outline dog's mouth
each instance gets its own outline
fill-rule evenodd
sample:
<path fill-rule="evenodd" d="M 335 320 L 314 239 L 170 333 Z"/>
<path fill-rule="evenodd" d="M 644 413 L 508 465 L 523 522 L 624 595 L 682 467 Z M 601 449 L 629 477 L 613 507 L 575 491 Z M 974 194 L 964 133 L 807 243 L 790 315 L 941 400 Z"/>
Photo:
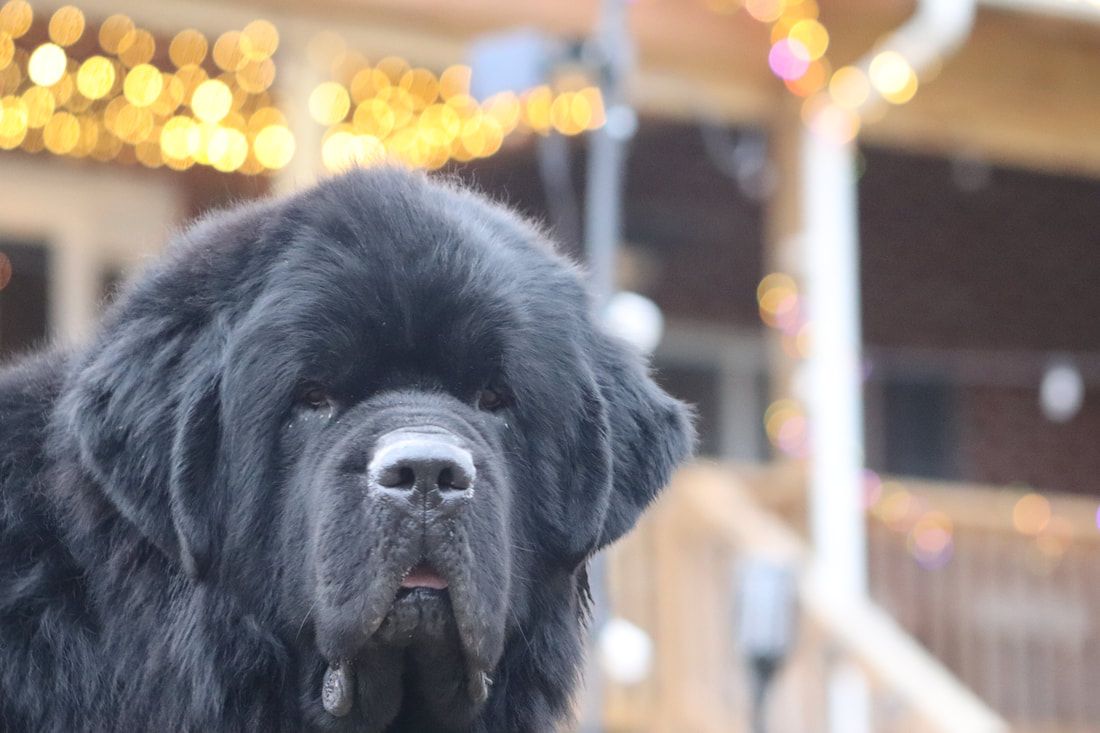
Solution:
<path fill-rule="evenodd" d="M 455 602 L 448 573 L 440 571 L 437 565 L 422 557 L 402 574 L 401 580 L 392 597 L 392 601 L 380 625 L 370 636 L 369 645 L 401 648 L 424 643 L 440 645 L 461 643 L 455 611 Z"/>
<path fill-rule="evenodd" d="M 448 581 L 428 563 L 422 560 L 408 571 L 401 582 L 399 594 L 404 591 L 421 588 L 441 591 L 447 589 L 449 585 Z"/>
<path fill-rule="evenodd" d="M 327 711 L 337 717 L 347 714 L 353 705 L 356 669 L 365 657 L 378 649 L 399 650 L 410 659 L 423 657 L 436 663 L 435 675 L 446 674 L 443 668 L 452 668 L 462 681 L 451 693 L 461 695 L 469 706 L 479 707 L 487 699 L 492 682 L 486 671 L 489 667 L 484 648 L 487 632 L 482 625 L 488 621 L 468 608 L 471 578 L 467 568 L 437 565 L 422 555 L 412 566 L 394 578 L 389 602 L 378 622 L 367 627 L 364 642 L 355 652 L 331 656 L 322 691 L 322 700 Z"/>

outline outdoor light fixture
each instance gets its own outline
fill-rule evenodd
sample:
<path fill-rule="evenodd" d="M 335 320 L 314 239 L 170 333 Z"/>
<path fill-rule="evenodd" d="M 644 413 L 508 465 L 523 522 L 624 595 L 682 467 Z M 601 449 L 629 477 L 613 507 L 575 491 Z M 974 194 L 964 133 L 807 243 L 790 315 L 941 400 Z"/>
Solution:
<path fill-rule="evenodd" d="M 1081 373 L 1073 363 L 1067 360 L 1058 360 L 1051 363 L 1044 372 L 1039 388 L 1040 406 L 1045 417 L 1052 422 L 1061 423 L 1067 422 L 1077 415 L 1083 403 L 1084 393 L 1084 382 Z"/>
<path fill-rule="evenodd" d="M 664 319 L 661 310 L 652 300 L 633 292 L 622 291 L 616 293 L 609 298 L 604 308 L 603 315 L 604 323 L 610 331 L 636 348 L 640 353 L 650 354 L 655 350 L 663 335 Z"/>
<path fill-rule="evenodd" d="M 794 569 L 788 564 L 761 557 L 750 557 L 742 564 L 737 627 L 739 648 L 747 664 L 753 683 L 752 733 L 766 733 L 765 704 L 768 692 L 782 664 L 794 646 L 796 611 L 796 581 Z"/>
<path fill-rule="evenodd" d="M 653 645 L 651 638 L 644 630 L 625 619 L 617 617 L 609 620 L 599 631 L 597 645 L 601 667 L 609 679 L 619 684 L 630 685 L 638 684 L 647 678 L 652 667 Z"/>

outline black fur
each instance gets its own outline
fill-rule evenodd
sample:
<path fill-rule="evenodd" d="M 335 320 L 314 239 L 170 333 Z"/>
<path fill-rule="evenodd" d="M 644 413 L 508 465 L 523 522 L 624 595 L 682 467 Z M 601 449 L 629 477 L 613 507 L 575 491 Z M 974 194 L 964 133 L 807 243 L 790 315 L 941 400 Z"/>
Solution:
<path fill-rule="evenodd" d="M 0 729 L 5 731 L 550 730 L 569 715 L 584 643 L 585 559 L 629 529 L 690 449 L 686 410 L 654 385 L 638 357 L 594 326 L 578 275 L 528 224 L 467 191 L 395 169 L 351 173 L 287 199 L 255 204 L 205 218 L 177 239 L 166 256 L 123 292 L 90 345 L 76 352 L 39 354 L 0 372 Z M 477 464 L 477 486 L 455 520 L 394 510 L 365 482 L 363 469 L 379 436 L 397 427 L 422 423 L 459 435 Z M 355 704 L 350 714 L 336 718 L 321 707 L 321 679 L 329 662 L 354 659 Z M 403 574 L 420 557 L 447 572 L 447 595 L 414 590 L 401 613 L 393 600 Z M 483 705 L 467 691 L 470 671 L 486 671 L 493 684 Z M 509 398 L 497 411 L 478 409 L 477 394 L 489 384 Z M 330 398 L 320 406 L 302 404 L 301 390 L 321 384 Z"/>

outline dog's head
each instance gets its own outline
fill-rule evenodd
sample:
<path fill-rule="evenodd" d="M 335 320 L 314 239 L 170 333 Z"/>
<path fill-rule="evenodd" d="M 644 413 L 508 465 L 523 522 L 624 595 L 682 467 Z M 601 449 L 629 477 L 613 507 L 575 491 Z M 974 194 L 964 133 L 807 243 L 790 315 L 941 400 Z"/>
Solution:
<path fill-rule="evenodd" d="M 210 218 L 183 235 L 166 260 L 125 292 L 86 359 L 75 368 L 63 406 L 86 470 L 125 519 L 197 581 L 219 586 L 296 638 L 305 638 L 339 674 L 328 681 L 338 699 L 348 684 L 363 698 L 388 675 L 398 688 L 414 678 L 426 707 L 452 720 L 475 714 L 508 639 L 533 618 L 541 582 L 573 575 L 590 555 L 628 530 L 690 448 L 686 411 L 652 383 L 640 358 L 595 325 L 579 276 L 531 227 L 474 195 L 402 171 L 378 170 L 339 177 L 295 197 Z"/>

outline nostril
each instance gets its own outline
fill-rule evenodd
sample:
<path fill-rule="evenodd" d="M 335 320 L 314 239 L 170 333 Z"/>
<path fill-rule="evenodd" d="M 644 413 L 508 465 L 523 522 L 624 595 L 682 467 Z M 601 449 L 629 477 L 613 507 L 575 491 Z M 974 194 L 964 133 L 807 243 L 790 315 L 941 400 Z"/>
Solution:
<path fill-rule="evenodd" d="M 398 472 L 399 478 L 399 486 L 411 487 L 415 484 L 416 478 L 416 474 L 413 468 L 406 466 L 400 467 Z"/>
<path fill-rule="evenodd" d="M 376 480 L 379 485 L 388 488 L 397 488 L 412 489 L 416 482 L 416 473 L 412 467 L 398 464 L 386 467 L 381 471 Z"/>
<path fill-rule="evenodd" d="M 470 488 L 472 484 L 472 477 L 471 472 L 458 463 L 452 463 L 442 468 L 439 472 L 436 483 L 440 490 L 445 491 L 451 490 L 460 491 L 464 491 Z"/>
<path fill-rule="evenodd" d="M 453 487 L 453 471 L 450 467 L 446 467 L 440 472 L 437 481 L 437 485 L 442 489 L 448 489 Z"/>

